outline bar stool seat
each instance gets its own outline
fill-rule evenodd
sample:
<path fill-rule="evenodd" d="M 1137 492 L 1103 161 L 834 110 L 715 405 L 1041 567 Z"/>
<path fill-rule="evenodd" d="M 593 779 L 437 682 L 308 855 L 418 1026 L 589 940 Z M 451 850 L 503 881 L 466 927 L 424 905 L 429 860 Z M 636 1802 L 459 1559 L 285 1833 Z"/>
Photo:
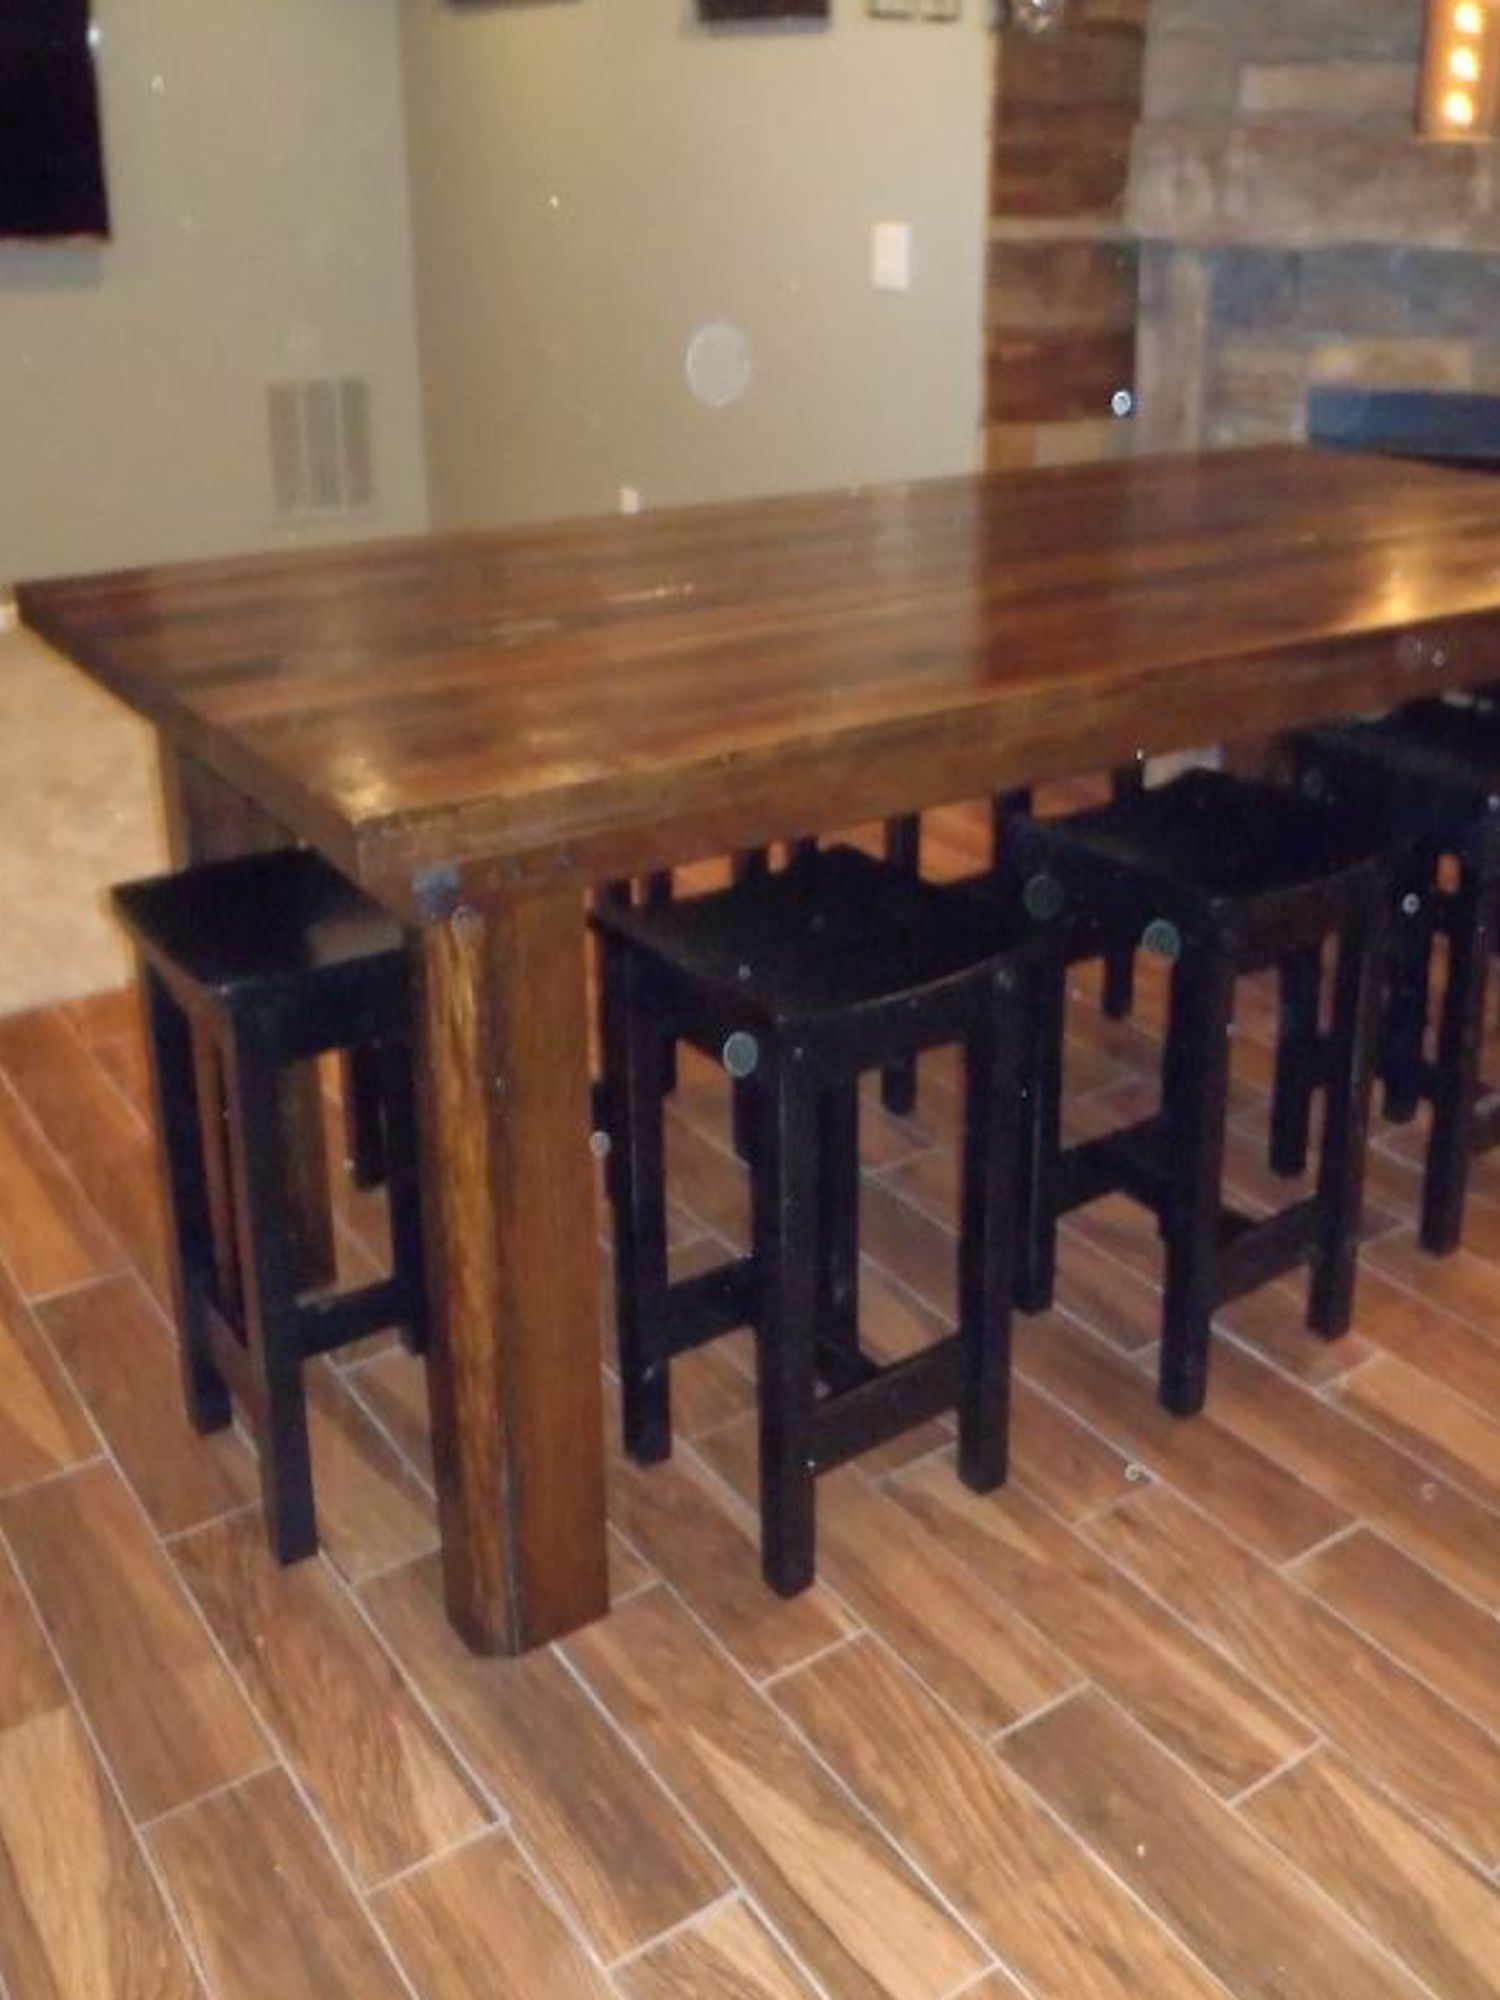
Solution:
<path fill-rule="evenodd" d="M 611 909 L 600 917 L 602 929 L 662 956 L 664 974 L 678 978 L 699 1003 L 771 1027 L 796 1024 L 816 1033 L 822 1023 L 841 1033 L 848 1012 L 879 1019 L 886 1010 L 910 1008 L 912 995 L 971 978 L 976 964 L 994 958 L 1007 944 L 990 909 L 924 884 L 853 848 L 837 846 L 805 857 L 788 870 L 745 875 L 733 891 L 713 893 L 655 908 Z"/>
<path fill-rule="evenodd" d="M 1023 1130 L 1023 1072 L 1038 1005 L 1060 1006 L 1061 976 L 1049 940 L 1013 938 L 990 910 L 853 850 L 832 847 L 777 873 L 753 873 L 720 893 L 662 906 L 601 905 L 593 917 L 603 945 L 618 1335 L 627 1450 L 646 1463 L 671 1451 L 670 1360 L 741 1324 L 756 1328 L 763 1568 L 772 1587 L 790 1596 L 814 1578 L 814 1484 L 817 1474 L 951 1407 L 958 1410 L 960 1476 L 981 1490 L 1001 1483 L 1006 1469 L 1011 1248 Z M 880 1369 L 861 1352 L 858 1322 L 858 1078 L 943 1044 L 961 1044 L 967 1057 L 959 1328 L 920 1354 Z M 716 1057 L 754 1102 L 752 1253 L 689 1280 L 667 1280 L 662 1048 L 681 1039 Z"/>
<path fill-rule="evenodd" d="M 174 1304 L 187 1409 L 195 1428 L 206 1433 L 230 1423 L 232 1395 L 242 1403 L 256 1441 L 268 1538 L 278 1561 L 291 1562 L 316 1550 L 317 1538 L 302 1372 L 305 1360 L 389 1326 L 400 1326 L 411 1346 L 421 1346 L 423 1295 L 406 952 L 400 926 L 313 854 L 290 850 L 197 868 L 116 888 L 113 906 L 135 945 L 146 1016 L 154 1102 L 165 1171 Z M 332 1051 L 368 1053 L 378 1091 L 365 1110 L 378 1118 L 394 1253 L 390 1276 L 357 1288 L 298 1295 L 294 1275 L 296 1251 L 288 1193 L 297 1165 L 287 1157 L 278 1114 L 279 1077 L 289 1066 Z"/>
<path fill-rule="evenodd" d="M 1058 1216 L 1107 1193 L 1123 1191 L 1156 1213 L 1166 1248 L 1161 1397 L 1168 1410 L 1187 1415 L 1201 1408 L 1206 1391 L 1211 1317 L 1221 1304 L 1302 1263 L 1313 1267 L 1309 1323 L 1328 1338 L 1346 1330 L 1351 1310 L 1387 890 L 1366 831 L 1302 798 L 1212 770 L 1194 770 L 1164 785 L 1058 821 L 1017 820 L 1009 831 L 1006 894 L 1021 901 L 1034 919 L 1070 935 L 1069 957 L 1141 945 L 1172 965 L 1160 1112 L 1065 1150 L 1059 1135 L 1060 1071 L 1039 1081 L 1044 1097 L 1041 1182 L 1022 1259 L 1017 1299 L 1029 1310 L 1049 1304 L 1053 1290 Z M 1327 1092 L 1323 1152 L 1316 1194 L 1261 1219 L 1226 1208 L 1222 1188 L 1235 980 L 1242 974 L 1279 964 L 1295 1005 L 1318 1019 L 1324 942 L 1339 939 L 1332 1028 L 1323 1061 L 1283 1089 L 1278 1100 L 1290 1129 L 1273 1134 L 1273 1165 L 1292 1172 L 1304 1166 L 1312 1095 Z"/>
<path fill-rule="evenodd" d="M 1128 1019 L 1133 1010 L 1135 993 L 1135 953 L 1133 941 L 1104 953 L 1101 1001 L 1104 1016 L 1116 1021 Z M 1018 816 L 1033 816 L 1033 791 L 1028 787 L 997 792 L 991 799 L 991 871 L 1001 870 L 1010 826 Z M 1137 796 L 1146 787 L 1146 759 L 1139 753 L 1130 763 L 1112 768 L 1109 775 L 1111 800 L 1117 802 Z M 1076 956 L 1097 955 L 1086 951 L 1080 940 Z"/>
<path fill-rule="evenodd" d="M 1461 1240 L 1471 1161 L 1500 1142 L 1500 1098 L 1484 1084 L 1481 1067 L 1485 998 L 1491 958 L 1500 942 L 1500 712 L 1491 701 L 1425 700 L 1376 719 L 1306 730 L 1293 744 L 1299 786 L 1305 793 L 1378 823 L 1392 855 L 1394 884 L 1389 1000 L 1381 1062 L 1385 1113 L 1394 1123 L 1410 1120 L 1424 1099 L 1433 1106 L 1421 1201 L 1420 1242 L 1432 1254 L 1448 1254 Z M 1434 943 L 1446 939 L 1447 966 L 1433 1061 L 1425 1056 Z"/>

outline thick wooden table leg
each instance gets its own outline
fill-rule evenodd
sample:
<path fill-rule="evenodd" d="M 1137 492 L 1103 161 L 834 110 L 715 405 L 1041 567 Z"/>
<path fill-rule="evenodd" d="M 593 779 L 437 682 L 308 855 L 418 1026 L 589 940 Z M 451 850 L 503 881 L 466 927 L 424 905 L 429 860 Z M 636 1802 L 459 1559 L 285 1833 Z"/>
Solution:
<path fill-rule="evenodd" d="M 185 752 L 159 738 L 161 784 L 170 855 L 176 867 L 287 847 L 294 838 L 260 807 Z M 317 1288 L 335 1276 L 335 1252 L 325 1133 L 316 1065 L 307 1064 L 283 1072 L 280 1079 L 281 1117 L 293 1176 L 289 1203 L 295 1278 L 299 1290 Z"/>
<path fill-rule="evenodd" d="M 589 1152 L 589 1088 L 581 894 L 567 884 L 524 888 L 485 914 L 463 908 L 421 933 L 419 1060 L 422 1172 L 429 1254 L 429 1371 L 448 1608 L 457 1629 L 476 1651 L 522 1652 L 602 1615 L 608 1609 L 594 1180 Z"/>

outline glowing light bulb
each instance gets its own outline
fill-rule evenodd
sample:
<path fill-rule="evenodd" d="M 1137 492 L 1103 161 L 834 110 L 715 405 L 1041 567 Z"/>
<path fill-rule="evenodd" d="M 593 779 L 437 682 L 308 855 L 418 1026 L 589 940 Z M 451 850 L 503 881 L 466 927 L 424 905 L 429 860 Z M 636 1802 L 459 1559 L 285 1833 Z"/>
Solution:
<path fill-rule="evenodd" d="M 1448 123 L 1456 127 L 1467 128 L 1473 126 L 1476 114 L 1475 102 L 1469 91 L 1456 89 L 1446 93 L 1442 101 L 1443 116 Z"/>
<path fill-rule="evenodd" d="M 1453 24 L 1461 33 L 1472 36 L 1482 35 L 1484 28 L 1484 11 L 1478 0 L 1459 0 L 1453 11 Z"/>
<path fill-rule="evenodd" d="M 1480 75 L 1480 64 L 1477 52 L 1471 48 L 1461 46 L 1450 53 L 1448 64 L 1450 75 L 1465 82 L 1474 83 L 1478 82 Z"/>

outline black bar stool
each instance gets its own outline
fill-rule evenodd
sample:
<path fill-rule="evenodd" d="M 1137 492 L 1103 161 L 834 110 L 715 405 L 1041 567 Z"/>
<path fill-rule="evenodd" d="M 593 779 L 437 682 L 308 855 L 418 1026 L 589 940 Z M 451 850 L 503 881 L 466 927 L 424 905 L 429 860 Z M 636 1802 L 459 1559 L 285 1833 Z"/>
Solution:
<path fill-rule="evenodd" d="M 1110 1019 L 1125 1020 L 1133 1013 L 1135 993 L 1135 951 L 1133 943 L 1109 950 L 1103 956 L 1102 1012 Z M 1001 870 L 1008 832 L 1016 818 L 1033 814 L 1033 793 L 1029 787 L 998 792 L 991 799 L 991 868 Z M 1134 797 L 1145 789 L 1145 759 L 1139 755 L 1128 764 L 1115 767 L 1110 774 L 1111 800 L 1117 803 Z"/>
<path fill-rule="evenodd" d="M 921 876 L 921 818 L 916 814 L 891 816 L 883 822 L 884 856 L 891 865 L 914 878 Z M 887 1065 L 881 1072 L 880 1087 L 882 1106 L 896 1116 L 911 1116 L 916 1109 L 918 1090 L 917 1066 L 915 1057 Z M 753 1144 L 753 1093 L 737 1090 L 733 1099 L 735 1151 L 744 1162 L 749 1161 Z M 734 880 L 742 880 L 748 875 L 767 872 L 770 864 L 769 850 L 761 848 L 744 851 L 734 858 Z M 787 844 L 787 865 L 799 866 L 819 850 L 816 839 L 803 837 Z"/>
<path fill-rule="evenodd" d="M 911 876 L 922 873 L 922 820 L 914 811 L 884 821 L 887 860 Z M 916 1061 L 891 1063 L 880 1075 L 880 1100 L 888 1111 L 908 1119 L 916 1107 Z M 642 898 L 653 905 L 673 901 L 674 889 L 671 870 L 662 870 L 640 882 L 609 882 L 598 893 L 601 901 L 624 905 Z M 734 1093 L 734 1151 L 747 1163 L 754 1143 L 754 1097 L 745 1090 Z M 759 880 L 773 869 L 771 848 L 742 848 L 730 857 L 730 878 L 736 882 Z M 796 869 L 818 852 L 816 838 L 804 834 L 784 845 L 784 865 Z M 594 1085 L 594 1129 L 607 1131 L 611 1113 L 601 1077 Z M 350 1166 L 363 1185 L 371 1182 L 360 1173 L 360 1128 L 350 1115 Z M 664 1058 L 668 1090 L 676 1089 L 676 1057 L 669 1047 Z M 600 995 L 600 1048 L 605 1045 Z"/>
<path fill-rule="evenodd" d="M 230 1422 L 232 1394 L 241 1402 L 258 1445 L 265 1522 L 273 1554 L 284 1564 L 312 1553 L 318 1545 L 302 1377 L 304 1360 L 395 1324 L 420 1348 L 423 1307 L 421 1233 L 411 1066 L 407 955 L 399 926 L 310 852 L 286 851 L 201 867 L 115 889 L 114 905 L 137 950 L 166 1187 L 175 1311 L 188 1416 L 201 1433 Z M 391 1220 L 393 1267 L 390 1276 L 352 1291 L 295 1295 L 287 1192 L 293 1164 L 285 1158 L 278 1115 L 279 1081 L 287 1067 L 335 1050 L 367 1053 L 365 1117 L 377 1125 Z"/>
<path fill-rule="evenodd" d="M 1388 890 L 1383 866 L 1341 818 L 1289 794 L 1213 771 L 1192 771 L 1168 784 L 1059 821 L 1017 820 L 1009 830 L 1005 874 L 1032 917 L 1083 939 L 1094 953 L 1140 944 L 1173 963 L 1160 1112 L 1144 1120 L 1066 1150 L 1057 1139 L 1058 1074 L 1040 1080 L 1048 1099 L 1043 1175 L 1016 1293 L 1028 1310 L 1051 1303 L 1057 1216 L 1108 1193 L 1122 1190 L 1155 1212 L 1164 1238 L 1166 1265 L 1160 1394 L 1165 1407 L 1181 1415 L 1200 1410 L 1206 1391 L 1211 1316 L 1220 1305 L 1302 1263 L 1312 1266 L 1309 1324 L 1327 1338 L 1346 1331 L 1351 1313 Z M 1322 946 L 1339 940 L 1332 1027 L 1313 1087 L 1326 1090 L 1324 1144 L 1316 1193 L 1262 1220 L 1225 1209 L 1222 1187 L 1235 981 L 1239 975 L 1292 960 L 1316 1007 Z"/>
<path fill-rule="evenodd" d="M 1385 1114 L 1395 1122 L 1410 1120 L 1424 1099 L 1433 1107 L 1421 1202 L 1420 1242 L 1429 1253 L 1448 1254 L 1461 1238 L 1472 1158 L 1500 1143 L 1500 1096 L 1485 1087 L 1481 1069 L 1486 984 L 1500 933 L 1500 716 L 1493 703 L 1433 701 L 1418 703 L 1383 718 L 1306 731 L 1293 744 L 1298 783 L 1304 794 L 1370 818 L 1384 832 L 1394 863 L 1394 908 L 1386 1030 L 1381 1059 Z M 1294 1132 L 1301 1121 L 1300 1080 L 1319 1066 L 1316 1022 L 1293 993 L 1285 1012 L 1284 1038 L 1290 1043 L 1283 1122 Z M 1433 1062 L 1425 1055 L 1434 943 L 1446 939 L 1447 963 Z"/>
<path fill-rule="evenodd" d="M 1047 940 L 1011 941 L 989 908 L 847 848 L 831 848 L 779 873 L 754 873 L 725 891 L 664 907 L 600 904 L 593 919 L 603 942 L 619 1351 L 627 1450 L 646 1463 L 671 1451 L 670 1359 L 747 1322 L 757 1333 L 763 1569 L 779 1593 L 801 1591 L 814 1577 L 815 1475 L 951 1407 L 959 1411 L 959 1473 L 978 1490 L 1000 1484 L 1006 1472 L 1012 1236 L 1023 1128 L 1023 1070 L 1041 1010 L 1060 1023 L 1061 967 Z M 964 1047 L 966 1082 L 959 1329 L 918 1356 L 878 1369 L 860 1351 L 858 1317 L 858 1077 L 946 1043 Z M 667 1280 L 661 1050 L 680 1038 L 715 1056 L 755 1100 L 752 1255 L 686 1281 Z"/>

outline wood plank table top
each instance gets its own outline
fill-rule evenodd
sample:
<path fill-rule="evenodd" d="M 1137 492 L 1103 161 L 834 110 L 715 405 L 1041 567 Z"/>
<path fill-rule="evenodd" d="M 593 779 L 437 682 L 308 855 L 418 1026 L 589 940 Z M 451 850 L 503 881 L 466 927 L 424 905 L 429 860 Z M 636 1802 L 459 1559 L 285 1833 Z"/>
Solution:
<path fill-rule="evenodd" d="M 185 857 L 300 836 L 414 922 L 434 1434 L 449 1613 L 474 1647 L 518 1651 L 572 1629 L 607 1608 L 582 903 L 587 883 L 1117 763 L 1131 756 L 1254 735 L 1500 676 L 1500 483 L 1462 472 L 1287 448 L 978 477 L 30 584 L 18 593 L 25 622 L 159 727 Z M 306 1244 L 318 1254 L 318 1216 L 304 1212 Z"/>
<path fill-rule="evenodd" d="M 187 749 L 357 876 L 399 897 L 404 884 L 447 869 L 619 873 L 1118 761 L 1138 746 L 1160 751 L 1464 680 L 1500 595 L 1500 484 L 1440 469 L 1288 448 L 995 475 L 23 585 L 23 619 Z"/>

